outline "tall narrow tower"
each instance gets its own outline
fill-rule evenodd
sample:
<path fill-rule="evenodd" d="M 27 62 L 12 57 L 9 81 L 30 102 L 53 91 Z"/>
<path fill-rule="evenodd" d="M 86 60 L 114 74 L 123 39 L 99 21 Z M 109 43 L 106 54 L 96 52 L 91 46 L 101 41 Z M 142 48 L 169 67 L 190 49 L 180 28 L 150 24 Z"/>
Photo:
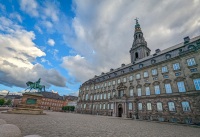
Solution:
<path fill-rule="evenodd" d="M 133 62 L 148 56 L 150 55 L 150 51 L 151 51 L 147 46 L 147 42 L 145 40 L 143 36 L 142 30 L 141 30 L 139 22 L 138 24 L 138 19 L 136 17 L 135 21 L 136 19 L 135 31 L 134 36 L 134 40 L 132 46 L 131 50 L 130 48 L 131 61 L 133 64 Z"/>

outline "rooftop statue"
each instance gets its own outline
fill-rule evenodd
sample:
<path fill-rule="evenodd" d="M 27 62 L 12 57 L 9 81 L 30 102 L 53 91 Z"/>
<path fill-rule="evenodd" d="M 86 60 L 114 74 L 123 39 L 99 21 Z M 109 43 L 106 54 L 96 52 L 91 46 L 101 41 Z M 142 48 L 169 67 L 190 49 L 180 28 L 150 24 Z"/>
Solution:
<path fill-rule="evenodd" d="M 33 89 L 38 89 L 38 92 L 41 92 L 43 88 L 44 92 L 45 92 L 45 86 L 44 85 L 40 85 L 40 82 L 41 78 L 39 78 L 38 81 L 34 82 L 28 81 L 26 84 L 28 87 L 25 91 L 28 89 L 30 89 L 29 92 Z"/>

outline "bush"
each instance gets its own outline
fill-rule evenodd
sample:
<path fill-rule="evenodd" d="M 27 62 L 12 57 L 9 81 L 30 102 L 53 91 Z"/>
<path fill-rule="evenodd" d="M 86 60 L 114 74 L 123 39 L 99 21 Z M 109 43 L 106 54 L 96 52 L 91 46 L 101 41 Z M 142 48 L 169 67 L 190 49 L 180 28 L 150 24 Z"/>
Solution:
<path fill-rule="evenodd" d="M 0 99 L 0 105 L 4 105 L 5 100 L 4 99 Z"/>
<path fill-rule="evenodd" d="M 64 106 L 63 105 L 62 110 L 66 112 L 67 111 L 74 111 L 75 107 L 73 106 Z"/>

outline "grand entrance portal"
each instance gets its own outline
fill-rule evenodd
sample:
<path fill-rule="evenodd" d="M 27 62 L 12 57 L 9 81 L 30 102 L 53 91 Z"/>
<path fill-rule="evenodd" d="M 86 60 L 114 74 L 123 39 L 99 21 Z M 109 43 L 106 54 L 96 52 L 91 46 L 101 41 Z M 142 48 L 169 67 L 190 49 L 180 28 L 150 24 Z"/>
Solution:
<path fill-rule="evenodd" d="M 119 104 L 118 107 L 118 117 L 122 117 L 123 109 L 121 104 Z"/>

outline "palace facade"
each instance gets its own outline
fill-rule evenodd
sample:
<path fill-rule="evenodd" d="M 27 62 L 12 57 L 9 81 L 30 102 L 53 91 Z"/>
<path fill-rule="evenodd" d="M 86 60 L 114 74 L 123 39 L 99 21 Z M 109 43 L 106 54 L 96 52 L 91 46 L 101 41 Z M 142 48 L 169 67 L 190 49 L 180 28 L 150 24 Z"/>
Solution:
<path fill-rule="evenodd" d="M 111 116 L 137 119 L 167 121 L 185 123 L 200 123 L 200 36 L 190 39 L 189 37 L 185 37 L 183 42 L 162 51 L 157 49 L 154 54 L 150 54 L 151 50 L 149 49 L 145 40 L 138 20 L 136 20 L 135 30 L 133 43 L 130 51 L 131 63 L 126 65 L 122 64 L 120 68 L 114 69 L 110 69 L 110 71 L 90 79 L 82 84 L 79 91 L 79 97 L 77 105 L 77 112 L 80 113 Z"/>

